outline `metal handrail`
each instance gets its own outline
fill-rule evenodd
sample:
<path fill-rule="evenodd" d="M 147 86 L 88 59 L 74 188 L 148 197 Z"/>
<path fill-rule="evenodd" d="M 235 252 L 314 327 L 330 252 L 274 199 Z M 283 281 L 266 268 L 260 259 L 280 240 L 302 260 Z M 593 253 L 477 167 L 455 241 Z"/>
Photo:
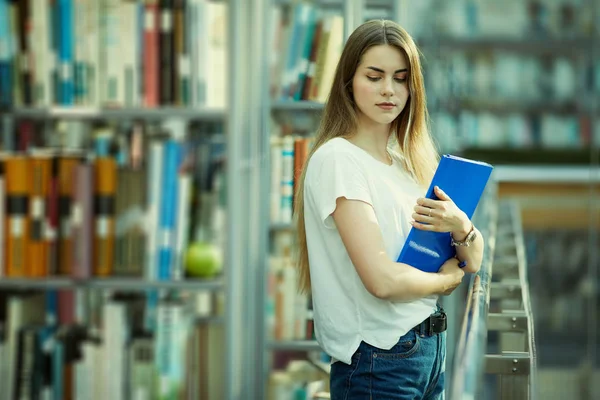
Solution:
<path fill-rule="evenodd" d="M 505 280 L 493 290 L 501 290 L 507 281 L 519 286 L 518 297 L 524 318 L 519 316 L 513 317 L 509 314 L 515 310 L 506 309 L 504 313 L 488 314 L 492 289 L 491 278 L 496 254 L 497 220 L 498 206 L 496 199 L 491 200 L 488 194 L 488 200 L 484 204 L 476 222 L 486 240 L 483 261 L 479 272 L 471 277 L 460 334 L 454 359 L 449 394 L 449 399 L 473 399 L 478 398 L 485 373 L 499 374 L 506 396 L 516 396 L 532 399 L 536 398 L 536 349 L 533 317 L 529 293 L 526 259 L 519 207 L 517 203 L 513 201 L 501 205 L 508 211 L 510 223 L 510 237 L 514 239 L 514 246 L 508 246 L 517 256 L 512 255 L 507 259 L 517 267 L 518 278 Z M 526 334 L 527 348 L 524 353 L 521 349 L 508 347 L 504 353 L 496 355 L 486 354 L 488 331 L 498 329 L 507 332 L 522 330 Z M 497 273 L 502 273 L 507 263 L 506 257 L 498 259 Z M 503 298 L 510 299 L 511 291 L 500 291 Z M 510 318 L 510 324 L 508 328 L 498 322 Z M 517 377 L 525 375 L 528 379 L 524 382 Z M 521 367 L 520 361 L 527 361 L 526 368 Z M 519 328 L 520 320 L 524 324 Z"/>
<path fill-rule="evenodd" d="M 479 228 L 486 241 L 482 263 L 479 272 L 470 278 L 466 308 L 453 365 L 452 379 L 449 396 L 450 399 L 476 399 L 477 390 L 484 371 L 484 358 L 487 335 L 486 323 L 489 304 L 489 291 L 493 258 L 495 246 L 496 224 L 496 211 L 495 186 L 487 189 L 482 202 L 474 218 L 474 222 Z"/>
<path fill-rule="evenodd" d="M 526 253 L 523 240 L 516 240 L 516 246 L 519 269 L 519 279 L 521 283 L 521 288 L 524 310 L 527 316 L 533 316 L 531 304 L 528 280 L 527 278 Z M 528 332 L 528 344 L 530 359 L 529 393 L 530 399 L 535 399 L 537 391 L 537 351 L 534 330 L 534 318 L 528 318 L 527 330 Z M 514 223 L 513 229 L 518 237 L 523 237 L 521 216 L 520 211 L 517 205 L 514 202 L 511 207 L 512 219 Z"/>

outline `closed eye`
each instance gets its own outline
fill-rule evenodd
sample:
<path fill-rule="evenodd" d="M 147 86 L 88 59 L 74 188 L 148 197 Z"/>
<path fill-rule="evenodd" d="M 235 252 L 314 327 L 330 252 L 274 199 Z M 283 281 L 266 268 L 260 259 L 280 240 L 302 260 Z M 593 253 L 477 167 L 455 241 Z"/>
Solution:
<path fill-rule="evenodd" d="M 374 82 L 376 82 L 382 79 L 381 77 L 377 77 L 367 76 L 368 80 Z M 407 78 L 405 77 L 402 78 L 398 77 L 393 79 L 398 83 L 402 83 L 406 82 Z"/>

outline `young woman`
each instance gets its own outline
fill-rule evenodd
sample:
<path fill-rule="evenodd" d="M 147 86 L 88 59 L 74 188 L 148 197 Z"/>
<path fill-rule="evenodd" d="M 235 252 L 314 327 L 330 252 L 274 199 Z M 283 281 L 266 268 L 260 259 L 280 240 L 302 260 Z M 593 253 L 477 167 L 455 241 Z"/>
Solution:
<path fill-rule="evenodd" d="M 392 21 L 369 21 L 357 28 L 349 38 L 341 56 L 320 126 L 299 185 L 295 205 L 297 223 L 301 288 L 312 292 L 316 337 L 323 350 L 332 356 L 331 383 L 331 399 L 435 399 L 443 397 L 445 354 L 445 315 L 436 304 L 438 296 L 451 293 L 460 283 L 465 272 L 477 272 L 482 259 L 483 239 L 471 222 L 441 190 L 435 190 L 439 200 L 422 199 L 440 160 L 428 131 L 426 101 L 418 50 L 408 33 Z M 423 272 L 413 266 L 396 262 L 411 227 L 441 232 L 450 232 L 457 245 L 457 258 L 448 259 L 437 274 Z"/>

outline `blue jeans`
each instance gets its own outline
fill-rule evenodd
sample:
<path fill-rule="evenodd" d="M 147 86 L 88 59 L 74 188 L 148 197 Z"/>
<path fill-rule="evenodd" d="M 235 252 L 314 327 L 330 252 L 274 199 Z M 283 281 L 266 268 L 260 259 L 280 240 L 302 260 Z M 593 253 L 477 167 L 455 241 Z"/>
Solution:
<path fill-rule="evenodd" d="M 352 358 L 351 366 L 339 361 L 334 363 L 331 368 L 330 383 L 332 400 L 417 400 L 444 400 L 444 380 L 446 345 L 446 333 L 429 336 L 420 334 L 412 330 L 405 335 L 401 337 L 396 345 L 389 350 L 383 350 L 362 342 Z"/>

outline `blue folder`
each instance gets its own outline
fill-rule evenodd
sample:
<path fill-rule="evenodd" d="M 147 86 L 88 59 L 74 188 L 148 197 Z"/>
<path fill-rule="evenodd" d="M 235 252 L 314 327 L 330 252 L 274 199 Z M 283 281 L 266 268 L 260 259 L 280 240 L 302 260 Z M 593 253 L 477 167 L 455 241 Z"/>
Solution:
<path fill-rule="evenodd" d="M 444 155 L 441 159 L 425 197 L 430 199 L 439 200 L 434 192 L 434 186 L 440 187 L 467 216 L 471 219 L 487 184 L 493 168 L 490 164 L 449 155 Z M 456 255 L 455 249 L 451 245 L 451 238 L 450 233 L 435 232 L 420 230 L 412 227 L 397 262 L 405 263 L 426 272 L 437 272 L 446 260 Z"/>

